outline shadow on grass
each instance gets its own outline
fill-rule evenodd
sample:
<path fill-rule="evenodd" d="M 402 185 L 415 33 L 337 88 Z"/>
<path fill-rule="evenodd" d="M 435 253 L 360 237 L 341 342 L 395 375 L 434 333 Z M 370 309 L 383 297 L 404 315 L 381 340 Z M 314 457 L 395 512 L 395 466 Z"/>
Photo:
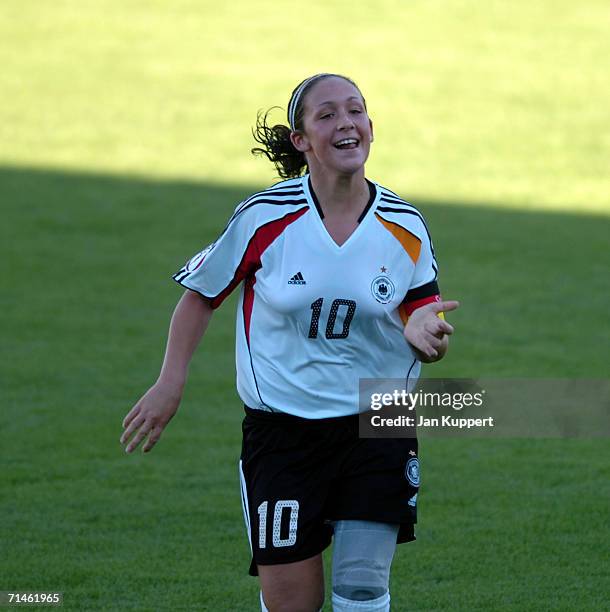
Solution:
<path fill-rule="evenodd" d="M 215 238 L 238 201 L 262 186 L 236 187 L 185 181 L 168 181 L 4 167 L 0 171 L 0 195 L 6 238 L 3 242 L 3 279 L 11 290 L 3 295 L 5 320 L 19 342 L 31 341 L 30 352 L 42 351 L 41 341 L 61 337 L 54 347 L 54 359 L 78 353 L 74 340 L 82 341 L 81 331 L 104 354 L 127 336 L 135 343 L 136 358 L 145 358 L 147 347 L 139 351 L 137 336 L 166 323 L 168 314 L 179 293 L 168 277 L 192 254 Z M 609 218 L 551 212 L 522 212 L 455 201 L 431 201 L 402 194 L 423 212 L 430 226 L 440 265 L 440 283 L 445 297 L 460 299 L 463 307 L 451 316 L 458 330 L 453 343 L 451 359 L 437 366 L 443 374 L 501 376 L 604 376 L 607 372 L 602 348 L 608 344 L 608 326 L 597 324 L 606 318 Z M 232 309 L 224 308 L 222 318 L 231 335 Z M 232 355 L 231 342 L 222 348 Z"/>
<path fill-rule="evenodd" d="M 4 167 L 0 171 L 0 195 L 3 223 L 2 256 L 4 343 L 2 427 L 6 460 L 1 481 L 12 492 L 3 504 L 5 554 L 0 569 L 8 588 L 65 590 L 67 609 L 180 609 L 186 603 L 217 610 L 249 609 L 257 602 L 257 584 L 244 576 L 249 554 L 241 523 L 235 465 L 239 452 L 240 405 L 234 389 L 233 307 L 220 308 L 191 369 L 191 377 L 181 412 L 151 456 L 124 457 L 117 441 L 122 415 L 155 378 L 161 359 L 168 319 L 181 291 L 169 277 L 190 255 L 215 238 L 239 200 L 262 186 L 234 187 L 184 181 L 165 181 Z M 446 297 L 461 299 L 462 307 L 450 317 L 456 328 L 449 357 L 434 368 L 445 376 L 606 376 L 607 372 L 608 218 L 590 216 L 512 211 L 452 201 L 442 202 L 413 198 L 431 227 L 441 268 L 440 282 Z M 470 442 L 465 456 L 462 442 L 444 441 L 428 445 L 428 511 L 423 505 L 424 519 L 435 513 L 433 528 L 422 526 L 423 547 L 417 563 L 397 561 L 397 576 L 405 575 L 404 584 L 427 584 L 428 569 L 445 558 L 448 592 L 436 591 L 435 609 L 451 609 L 457 583 L 448 577 L 461 575 L 464 566 L 488 573 L 486 587 L 491 599 L 499 597 L 492 587 L 497 565 L 508 564 L 518 577 L 521 564 L 497 551 L 518 551 L 524 539 L 514 528 L 513 503 L 506 500 L 517 489 L 529 523 L 541 529 L 532 545 L 546 544 L 549 551 L 535 567 L 552 566 L 558 549 L 554 534 L 564 534 L 573 521 L 571 508 L 586 501 L 603 526 L 602 500 L 594 493 L 603 487 L 601 444 L 568 441 L 576 451 L 567 459 L 560 442 L 540 441 L 530 451 L 531 441 Z M 571 558 L 575 550 L 588 550 L 570 570 L 553 577 L 559 584 L 567 573 L 578 589 L 590 573 L 584 562 L 602 564 L 599 531 L 589 530 L 594 541 L 583 548 L 583 534 L 563 558 Z M 540 477 L 539 455 L 564 474 L 563 460 L 573 472 L 560 498 Z M 455 509 L 472 503 L 482 499 L 488 534 L 469 536 L 470 552 L 463 547 L 462 534 L 471 527 L 472 515 Z M 429 590 L 409 594 L 398 586 L 395 599 L 423 608 L 429 600 Z M 519 471 L 500 478 L 513 456 L 519 458 Z M 525 592 L 531 587 L 525 574 L 514 583 Z M 468 599 L 470 582 L 458 591 Z M 454 497 L 448 502 L 441 497 L 448 490 Z M 202 549 L 214 557 L 202 561 Z"/>

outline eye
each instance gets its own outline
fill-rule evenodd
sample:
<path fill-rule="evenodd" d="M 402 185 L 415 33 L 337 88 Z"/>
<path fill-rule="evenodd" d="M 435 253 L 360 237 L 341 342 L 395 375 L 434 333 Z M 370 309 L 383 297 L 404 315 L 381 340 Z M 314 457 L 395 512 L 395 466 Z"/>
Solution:
<path fill-rule="evenodd" d="M 322 115 L 321 114 L 320 119 L 327 119 L 333 116 L 335 114 L 333 113 L 326 113 Z"/>
<path fill-rule="evenodd" d="M 353 109 L 349 112 L 357 114 L 361 114 L 362 112 L 362 110 L 358 109 Z"/>

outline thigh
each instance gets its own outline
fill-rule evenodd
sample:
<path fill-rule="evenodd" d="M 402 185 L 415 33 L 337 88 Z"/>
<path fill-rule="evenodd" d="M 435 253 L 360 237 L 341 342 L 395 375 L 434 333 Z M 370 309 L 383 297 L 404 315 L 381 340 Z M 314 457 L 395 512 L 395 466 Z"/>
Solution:
<path fill-rule="evenodd" d="M 244 514 L 252 551 L 251 575 L 256 575 L 258 566 L 274 566 L 291 564 L 315 557 L 331 543 L 332 527 L 325 521 L 324 509 L 331 481 L 323 451 L 316 443 L 316 436 L 310 436 L 301 428 L 294 428 L 291 421 L 275 423 L 270 418 L 263 422 L 250 416 L 245 422 L 241 466 L 241 483 Z"/>
<path fill-rule="evenodd" d="M 316 612 L 322 608 L 324 597 L 324 579 L 322 555 L 318 554 L 314 557 L 293 563 L 270 565 L 258 565 L 258 570 L 264 602 L 270 612 L 282 611 L 299 612 Z"/>

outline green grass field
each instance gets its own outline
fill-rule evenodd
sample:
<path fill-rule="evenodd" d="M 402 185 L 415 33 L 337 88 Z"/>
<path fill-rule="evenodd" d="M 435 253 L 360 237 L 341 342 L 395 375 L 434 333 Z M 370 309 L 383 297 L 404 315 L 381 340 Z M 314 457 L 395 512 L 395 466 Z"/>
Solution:
<path fill-rule="evenodd" d="M 463 304 L 450 318 L 457 329 L 448 358 L 425 371 L 435 376 L 608 378 L 610 334 L 607 318 L 610 213 L 609 140 L 607 128 L 610 8 L 606 2 L 443 2 L 309 3 L 298 11 L 289 3 L 136 2 L 4 1 L 0 15 L 0 172 L 2 308 L 0 590 L 58 590 L 69 610 L 200 610 L 242 612 L 258 610 L 258 583 L 246 575 L 250 554 L 242 518 L 237 473 L 242 412 L 234 386 L 234 297 L 218 311 L 194 363 L 181 410 L 152 454 L 125 456 L 118 442 L 122 417 L 158 374 L 169 317 L 181 291 L 169 278 L 185 259 L 216 236 L 239 199 L 274 180 L 272 165 L 248 155 L 256 110 L 286 103 L 291 89 L 301 78 L 321 70 L 345 72 L 362 85 L 377 134 L 366 174 L 418 205 L 429 222 L 441 268 L 442 294 Z M 417 542 L 398 548 L 392 579 L 393 610 L 607 610 L 610 452 L 607 439 L 424 439 L 421 444 L 422 484 Z"/>

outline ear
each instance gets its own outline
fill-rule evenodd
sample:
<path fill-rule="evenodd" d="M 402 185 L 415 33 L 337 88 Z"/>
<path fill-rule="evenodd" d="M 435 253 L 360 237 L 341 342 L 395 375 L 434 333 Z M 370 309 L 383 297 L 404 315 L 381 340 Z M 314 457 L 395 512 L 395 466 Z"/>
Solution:
<path fill-rule="evenodd" d="M 372 120 L 369 119 L 369 123 L 371 135 L 370 143 L 374 141 L 374 137 L 373 126 Z"/>
<path fill-rule="evenodd" d="M 290 139 L 294 147 L 300 152 L 304 153 L 312 149 L 309 141 L 307 137 L 304 132 L 300 131 L 292 131 L 290 135 Z"/>

